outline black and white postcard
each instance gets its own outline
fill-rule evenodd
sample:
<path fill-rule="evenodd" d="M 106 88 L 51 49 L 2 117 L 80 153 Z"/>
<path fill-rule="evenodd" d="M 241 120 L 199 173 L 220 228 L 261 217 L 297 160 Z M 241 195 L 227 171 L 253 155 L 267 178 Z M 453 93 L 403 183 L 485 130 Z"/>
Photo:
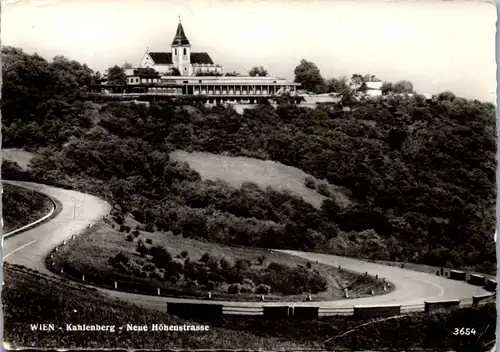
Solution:
<path fill-rule="evenodd" d="M 104 0 L 2 1 L 1 36 L 2 41 L 1 138 L 3 285 L 1 289 L 4 349 L 127 350 L 392 351 L 495 351 L 497 322 L 496 195 L 496 4 L 485 1 L 358 1 Z"/>

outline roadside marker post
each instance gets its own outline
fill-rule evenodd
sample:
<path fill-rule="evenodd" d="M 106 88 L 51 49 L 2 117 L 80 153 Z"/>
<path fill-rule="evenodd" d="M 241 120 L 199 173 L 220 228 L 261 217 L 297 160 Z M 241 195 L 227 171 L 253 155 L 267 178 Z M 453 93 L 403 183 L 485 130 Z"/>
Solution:
<path fill-rule="evenodd" d="M 373 297 L 374 293 L 374 290 L 372 288 L 371 290 L 371 294 Z"/>
<path fill-rule="evenodd" d="M 160 293 L 160 288 L 157 288 L 157 294 L 159 297 Z"/>
<path fill-rule="evenodd" d="M 117 289 L 117 283 L 115 280 L 114 284 L 114 288 Z"/>
<path fill-rule="evenodd" d="M 345 288 L 345 297 L 348 298 L 349 298 L 348 290 L 349 289 Z"/>
<path fill-rule="evenodd" d="M 82 281 L 85 281 L 85 275 L 82 275 Z"/>
<path fill-rule="evenodd" d="M 264 301 L 264 295 L 261 295 L 261 301 Z"/>
<path fill-rule="evenodd" d="M 308 301 L 312 301 L 312 298 L 310 294 L 308 296 Z"/>
<path fill-rule="evenodd" d="M 208 299 L 211 299 L 211 292 L 208 292 Z"/>

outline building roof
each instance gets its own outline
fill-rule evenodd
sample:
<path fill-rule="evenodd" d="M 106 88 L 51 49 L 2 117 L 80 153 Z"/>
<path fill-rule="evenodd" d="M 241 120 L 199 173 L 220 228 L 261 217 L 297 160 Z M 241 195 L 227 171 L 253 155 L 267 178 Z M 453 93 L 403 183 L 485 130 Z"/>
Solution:
<path fill-rule="evenodd" d="M 207 52 L 199 52 L 197 53 L 191 53 L 190 58 L 191 63 L 194 64 L 213 64 L 213 62 L 211 58 Z"/>
<path fill-rule="evenodd" d="M 190 45 L 190 44 L 187 38 L 182 25 L 183 24 L 179 23 L 177 29 L 176 34 L 172 43 L 173 46 L 178 45 Z"/>
<path fill-rule="evenodd" d="M 172 54 L 168 52 L 149 52 L 149 56 L 151 57 L 155 64 L 172 64 Z"/>
<path fill-rule="evenodd" d="M 151 57 L 155 64 L 172 64 L 172 53 L 166 52 L 149 52 L 150 57 Z M 213 64 L 212 60 L 208 53 L 204 52 L 192 52 L 190 55 L 190 60 L 192 64 Z"/>

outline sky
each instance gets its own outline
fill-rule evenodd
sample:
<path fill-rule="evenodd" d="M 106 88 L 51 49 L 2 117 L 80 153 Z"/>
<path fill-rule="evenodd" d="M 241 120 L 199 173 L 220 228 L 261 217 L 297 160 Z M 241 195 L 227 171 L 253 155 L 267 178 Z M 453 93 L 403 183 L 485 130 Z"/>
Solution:
<path fill-rule="evenodd" d="M 495 51 L 496 11 L 494 3 L 476 1 L 364 0 L 349 1 L 327 0 L 181 0 L 2 0 L 1 44 L 19 47 L 30 53 L 36 52 L 49 60 L 58 54 L 79 61 L 102 73 L 110 66 L 127 62 L 137 66 L 147 48 L 151 51 L 169 51 L 180 17 L 193 52 L 208 52 L 215 63 L 222 64 L 225 72 L 235 71 L 245 73 L 254 66 L 262 64 L 271 74 L 290 79 L 294 78 L 294 68 L 304 59 L 314 62 L 325 78 L 344 76 L 350 77 L 353 73 L 372 74 L 385 81 L 410 80 L 418 92 L 432 94 L 447 90 L 461 96 L 494 102 L 496 98 L 496 72 Z"/>

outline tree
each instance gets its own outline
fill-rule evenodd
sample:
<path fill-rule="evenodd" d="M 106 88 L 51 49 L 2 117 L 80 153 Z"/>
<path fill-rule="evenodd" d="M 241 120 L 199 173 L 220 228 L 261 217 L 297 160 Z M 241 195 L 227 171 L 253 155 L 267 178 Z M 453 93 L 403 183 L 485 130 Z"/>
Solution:
<path fill-rule="evenodd" d="M 173 69 L 172 67 L 168 73 L 165 74 L 168 76 L 181 76 L 181 74 L 179 70 L 177 68 L 173 67 Z"/>
<path fill-rule="evenodd" d="M 225 76 L 240 76 L 240 74 L 235 71 L 231 72 L 228 72 L 223 75 Z"/>
<path fill-rule="evenodd" d="M 341 76 L 343 77 L 329 79 L 326 83 L 327 90 L 328 92 L 332 92 L 339 93 L 340 94 L 345 92 L 350 89 L 348 84 L 348 80 L 345 76 Z"/>
<path fill-rule="evenodd" d="M 125 62 L 122 66 L 123 69 L 129 69 L 133 68 L 132 64 L 131 64 L 127 62 Z"/>
<path fill-rule="evenodd" d="M 304 59 L 303 59 L 298 66 L 294 69 L 295 79 L 295 83 L 300 83 L 305 90 L 313 92 L 317 92 L 322 89 L 324 85 L 324 81 L 321 75 L 319 68 L 313 63 Z"/>
<path fill-rule="evenodd" d="M 381 87 L 381 91 L 383 95 L 385 95 L 389 93 L 394 91 L 394 88 L 392 82 L 384 82 Z"/>
<path fill-rule="evenodd" d="M 262 66 L 258 66 L 260 67 L 254 67 L 248 72 L 250 76 L 268 76 L 268 71 Z"/>
<path fill-rule="evenodd" d="M 107 73 L 108 84 L 111 85 L 125 85 L 126 83 L 126 76 L 125 72 L 123 68 L 116 65 L 115 66 L 108 68 Z"/>
<path fill-rule="evenodd" d="M 400 81 L 399 81 L 394 84 L 393 89 L 394 93 L 400 94 L 407 93 L 413 93 L 413 85 L 411 82 L 404 80 Z"/>

